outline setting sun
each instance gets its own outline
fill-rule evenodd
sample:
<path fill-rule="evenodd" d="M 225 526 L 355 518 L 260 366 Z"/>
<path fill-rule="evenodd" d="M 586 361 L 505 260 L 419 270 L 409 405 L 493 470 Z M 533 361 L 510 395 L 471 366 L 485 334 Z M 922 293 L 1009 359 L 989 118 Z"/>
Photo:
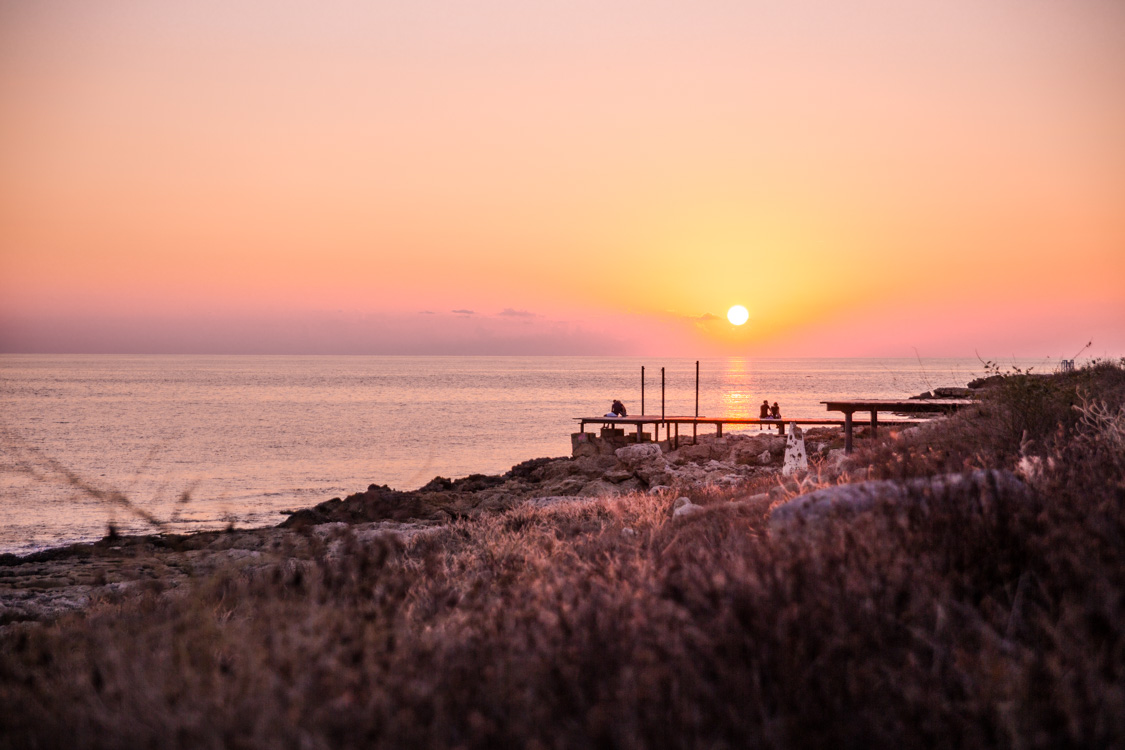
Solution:
<path fill-rule="evenodd" d="M 748 309 L 741 305 L 735 305 L 728 310 L 727 317 L 730 322 L 731 323 L 736 326 L 740 326 L 747 322 L 749 315 Z"/>

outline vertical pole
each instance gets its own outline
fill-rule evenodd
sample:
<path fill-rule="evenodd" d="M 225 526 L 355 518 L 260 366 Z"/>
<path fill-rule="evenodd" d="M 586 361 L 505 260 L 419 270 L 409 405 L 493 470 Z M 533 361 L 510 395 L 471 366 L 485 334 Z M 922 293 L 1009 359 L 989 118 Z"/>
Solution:
<path fill-rule="evenodd" d="M 877 418 L 877 409 L 872 409 L 870 413 L 871 437 L 873 438 L 877 436 L 877 427 L 878 423 Z"/>
<path fill-rule="evenodd" d="M 849 455 L 852 451 L 853 433 L 853 419 L 851 411 L 845 411 L 845 453 Z"/>
<path fill-rule="evenodd" d="M 696 361 L 696 377 L 695 408 L 695 417 L 698 418 L 699 416 L 699 361 Z"/>
<path fill-rule="evenodd" d="M 661 369 L 661 414 L 662 420 L 665 416 L 665 369 L 663 366 Z"/>
<path fill-rule="evenodd" d="M 645 413 L 645 368 L 642 364 L 641 369 L 641 410 L 640 414 L 643 416 Z"/>

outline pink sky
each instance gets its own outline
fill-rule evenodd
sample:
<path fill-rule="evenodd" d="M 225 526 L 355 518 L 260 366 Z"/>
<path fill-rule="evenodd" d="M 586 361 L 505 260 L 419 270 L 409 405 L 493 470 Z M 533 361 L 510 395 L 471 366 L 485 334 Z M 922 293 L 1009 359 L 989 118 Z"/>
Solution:
<path fill-rule="evenodd" d="M 1125 356 L 1125 8 L 1118 0 L 922 0 L 918 2 L 558 3 L 483 2 L 474 4 L 301 2 L 89 3 L 71 1 L 0 5 L 0 352 L 157 352 L 627 354 L 790 356 L 1069 356 L 1093 339 L 1092 356 Z M 734 303 L 750 308 L 750 323 L 735 329 L 724 317 Z"/>

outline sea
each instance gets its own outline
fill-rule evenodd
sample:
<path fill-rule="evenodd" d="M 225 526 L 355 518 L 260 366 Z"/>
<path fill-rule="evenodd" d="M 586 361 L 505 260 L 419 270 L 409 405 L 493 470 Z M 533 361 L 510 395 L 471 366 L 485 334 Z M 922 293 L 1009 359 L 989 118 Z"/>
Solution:
<path fill-rule="evenodd" d="M 20 554 L 104 537 L 111 526 L 123 534 L 273 526 L 285 519 L 283 513 L 366 489 L 372 483 L 413 490 L 437 476 L 454 478 L 476 473 L 495 474 L 530 458 L 568 456 L 575 417 L 603 415 L 617 398 L 635 415 L 647 414 L 757 417 L 761 400 L 777 401 L 785 417 L 830 417 L 821 401 L 852 397 L 905 397 L 943 386 L 962 386 L 985 371 L 977 359 L 830 359 L 555 357 L 0 355 L 0 553 Z M 1041 362 L 1012 361 L 1015 367 L 1043 366 Z"/>

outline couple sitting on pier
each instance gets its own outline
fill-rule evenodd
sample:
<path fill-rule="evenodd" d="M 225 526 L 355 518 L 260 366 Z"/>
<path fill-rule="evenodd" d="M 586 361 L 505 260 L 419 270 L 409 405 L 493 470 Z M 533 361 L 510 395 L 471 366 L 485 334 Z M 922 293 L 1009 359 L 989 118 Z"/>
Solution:
<path fill-rule="evenodd" d="M 779 404 L 775 401 L 771 408 L 768 400 L 764 400 L 760 408 L 760 419 L 767 419 L 780 420 L 781 416 Z"/>
<path fill-rule="evenodd" d="M 605 417 L 610 418 L 626 417 L 627 413 L 626 409 L 620 400 L 613 400 L 611 407 L 611 411 L 605 414 Z"/>

